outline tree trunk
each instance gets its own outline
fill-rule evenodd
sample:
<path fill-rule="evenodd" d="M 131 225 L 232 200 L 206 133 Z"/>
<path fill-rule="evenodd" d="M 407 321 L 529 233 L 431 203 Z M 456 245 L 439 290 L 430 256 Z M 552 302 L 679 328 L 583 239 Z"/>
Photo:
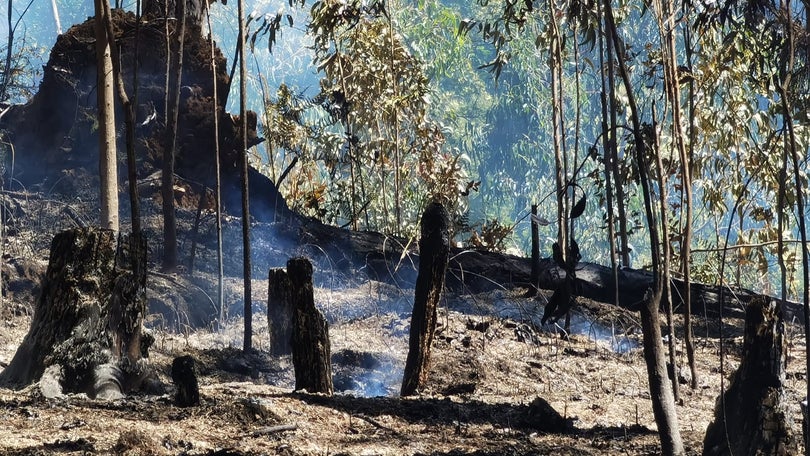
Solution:
<path fill-rule="evenodd" d="M 98 109 L 99 165 L 101 218 L 99 223 L 102 227 L 118 231 L 119 227 L 117 175 L 116 156 L 116 137 L 113 84 L 113 69 L 111 55 L 111 47 L 112 37 L 108 38 L 105 23 L 111 19 L 105 14 L 104 2 L 109 0 L 95 0 L 96 21 L 95 22 L 98 83 L 97 97 Z"/>
<path fill-rule="evenodd" d="M 414 395 L 426 384 L 430 359 L 430 351 L 436 324 L 438 303 L 442 296 L 449 257 L 449 214 L 441 204 L 431 203 L 426 209 L 421 219 L 421 235 L 419 243 L 420 254 L 419 269 L 415 290 L 414 305 L 411 321 L 409 351 L 406 362 L 401 391 L 402 396 Z"/>
<path fill-rule="evenodd" d="M 536 296 L 538 292 L 540 279 L 540 259 L 539 236 L 539 227 L 533 217 L 531 224 L 531 240 L 532 244 L 531 257 L 531 281 L 528 286 L 527 296 Z M 533 204 L 531 208 L 532 217 L 537 215 L 537 204 Z"/>
<path fill-rule="evenodd" d="M 84 392 L 93 397 L 115 398 L 138 387 L 145 374 L 145 364 L 142 357 L 148 347 L 142 342 L 141 325 L 146 306 L 144 289 L 146 268 L 141 269 L 140 276 L 115 268 L 116 256 L 126 258 L 122 265 L 133 264 L 126 255 L 136 255 L 141 265 L 145 259 L 145 243 L 141 238 L 122 245 L 122 251 L 116 254 L 115 232 L 106 229 L 82 228 L 58 233 L 52 243 L 49 264 L 30 329 L 9 365 L 0 375 L 0 385 L 21 388 L 39 380 L 45 396 L 58 396 L 64 392 Z"/>
<path fill-rule="evenodd" d="M 13 52 L 13 47 L 15 35 L 15 28 L 12 21 L 14 9 L 13 6 L 13 0 L 8 0 L 7 5 L 7 16 L 6 14 L 7 25 L 6 25 L 8 32 L 6 44 L 6 51 L 4 67 L 2 73 L 2 82 L 0 82 L 0 101 L 4 101 L 7 100 L 7 96 L 8 88 L 11 83 L 11 67 Z"/>
<path fill-rule="evenodd" d="M 268 323 L 270 339 L 270 354 L 279 355 L 291 353 L 292 325 L 293 308 L 292 301 L 292 287 L 288 273 L 284 269 L 278 268 L 269 270 L 268 291 Z"/>
<path fill-rule="evenodd" d="M 62 32 L 62 27 L 57 4 L 55 0 L 51 0 L 52 13 L 54 18 L 56 34 L 61 36 Z M 10 6 L 12 2 L 10 0 L 9 4 Z"/>
<path fill-rule="evenodd" d="M 174 359 L 172 363 L 171 370 L 172 380 L 176 387 L 175 402 L 179 407 L 186 407 L 199 405 L 200 401 L 199 392 L 199 388 L 194 358 L 188 354 Z"/>
<path fill-rule="evenodd" d="M 103 14 L 97 16 L 97 21 L 101 21 L 106 31 L 106 36 L 110 46 L 111 63 L 113 72 L 110 77 L 114 78 L 116 87 L 125 117 L 125 138 L 129 186 L 129 194 L 131 213 L 132 233 L 139 234 L 141 230 L 139 200 L 137 181 L 137 168 L 135 154 L 135 107 L 137 103 L 138 73 L 138 45 L 140 21 L 136 11 L 135 40 L 133 63 L 133 96 L 132 100 L 127 95 L 121 70 L 121 59 L 119 50 L 115 43 L 115 34 L 111 18 L 112 14 L 107 1 L 102 1 Z"/>
<path fill-rule="evenodd" d="M 212 105 L 213 121 L 215 185 L 216 224 L 217 242 L 217 257 L 218 285 L 217 302 L 220 312 L 219 319 L 220 325 L 223 325 L 226 318 L 224 299 L 224 269 L 222 227 L 222 194 L 219 125 L 219 113 L 217 76 L 216 53 L 216 49 L 213 38 L 213 34 L 209 32 L 209 42 L 211 53 L 211 72 L 213 84 Z M 210 12 L 206 9 L 206 17 L 208 24 L 208 29 L 211 30 L 210 16 Z M 277 202 L 273 209 L 277 209 Z"/>
<path fill-rule="evenodd" d="M 170 113 L 167 117 L 167 139 L 163 157 L 162 180 L 162 205 L 164 221 L 163 229 L 164 235 L 164 246 L 163 269 L 170 272 L 175 269 L 178 261 L 177 254 L 177 234 L 174 198 L 174 179 L 179 110 L 180 104 L 180 91 L 182 82 L 184 42 L 186 28 L 185 7 L 185 2 L 180 0 L 177 4 L 177 15 L 179 19 L 179 24 L 175 32 L 177 36 L 174 53 L 173 65 L 167 70 L 174 78 L 169 85 L 170 95 L 168 107 Z"/>
<path fill-rule="evenodd" d="M 746 312 L 745 330 L 741 364 L 732 379 L 729 387 L 718 399 L 714 421 L 709 425 L 704 441 L 703 455 L 762 455 L 797 454 L 797 443 L 790 434 L 789 423 L 783 388 L 785 381 L 786 355 L 784 339 L 784 325 L 781 307 L 777 302 L 762 298 L 749 303 Z"/>
<path fill-rule="evenodd" d="M 244 0 L 237 0 L 238 6 L 238 24 L 240 92 L 240 131 L 241 145 L 240 149 L 241 169 L 241 185 L 243 257 L 244 312 L 243 350 L 246 352 L 252 350 L 252 280 L 250 232 L 249 183 L 249 167 L 247 133 L 248 135 L 246 100 L 246 81 L 247 77 L 245 55 L 245 27 Z M 331 377 L 329 383 L 329 390 L 331 394 Z M 310 281 L 311 279 L 311 264 L 310 266 Z"/>
<path fill-rule="evenodd" d="M 660 245 L 662 241 L 654 215 L 645 145 L 638 106 L 633 95 L 632 83 L 626 65 L 624 44 L 616 28 L 610 1 L 605 1 L 605 19 L 608 31 L 617 53 L 619 71 L 626 90 L 632 125 L 636 165 L 642 190 L 648 228 L 653 269 L 653 290 L 647 294 L 641 309 L 641 321 L 644 344 L 643 348 L 645 361 L 647 368 L 651 399 L 655 418 L 661 443 L 661 452 L 665 455 L 683 455 L 685 451 L 680 433 L 673 395 L 669 386 L 661 334 L 659 316 L 659 308 L 663 289 L 662 284 Z"/>
<path fill-rule="evenodd" d="M 311 262 L 304 258 L 293 258 L 288 261 L 287 270 L 292 288 L 292 299 L 294 311 L 292 337 L 292 352 L 296 383 L 295 390 L 305 390 L 311 393 L 322 393 L 328 395 L 333 393 L 331 362 L 331 352 L 327 321 L 315 306 L 314 301 L 312 279 L 313 270 Z"/>

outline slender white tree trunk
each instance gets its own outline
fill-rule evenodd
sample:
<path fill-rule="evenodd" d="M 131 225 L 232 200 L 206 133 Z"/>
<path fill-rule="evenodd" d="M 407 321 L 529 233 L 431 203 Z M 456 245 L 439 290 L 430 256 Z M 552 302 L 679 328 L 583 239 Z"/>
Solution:
<path fill-rule="evenodd" d="M 105 21 L 110 20 L 104 13 L 105 9 L 101 2 L 108 0 L 95 0 L 96 19 L 95 24 L 97 60 L 97 77 L 98 85 L 97 96 L 98 112 L 100 203 L 101 210 L 100 227 L 111 229 L 117 232 L 119 228 L 118 197 L 116 152 L 116 138 L 114 110 L 113 71 L 111 56 L 110 41 L 106 32 Z"/>
<path fill-rule="evenodd" d="M 51 0 L 51 4 L 54 18 L 55 22 L 56 31 L 58 35 L 62 35 L 62 27 L 56 0 Z"/>

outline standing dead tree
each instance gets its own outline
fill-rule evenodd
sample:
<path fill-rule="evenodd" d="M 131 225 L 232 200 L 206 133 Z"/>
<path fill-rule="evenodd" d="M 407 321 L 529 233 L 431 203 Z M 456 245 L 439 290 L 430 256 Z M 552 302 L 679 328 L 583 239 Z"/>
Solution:
<path fill-rule="evenodd" d="M 321 393 L 329 395 L 333 394 L 333 388 L 331 364 L 331 352 L 327 321 L 314 304 L 314 297 L 312 280 L 313 276 L 313 268 L 311 262 L 305 258 L 291 258 L 287 264 L 287 272 L 291 288 L 291 298 L 293 310 L 292 347 L 293 362 L 296 381 L 295 390 L 305 390 L 311 393 Z"/>
<path fill-rule="evenodd" d="M 734 454 L 739 455 L 761 454 L 766 455 L 797 454 L 798 448 L 789 431 L 789 420 L 783 389 L 785 381 L 786 357 L 783 320 L 781 306 L 776 301 L 760 298 L 751 302 L 746 308 L 745 331 L 741 364 L 732 379 L 729 388 L 718 399 L 714 422 L 709 425 L 704 441 L 703 456 Z"/>
<path fill-rule="evenodd" d="M 411 396 L 424 386 L 427 380 L 430 357 L 430 350 L 437 321 L 437 306 L 443 292 L 450 251 L 449 230 L 449 213 L 440 203 L 430 203 L 424 212 L 421 221 L 421 232 L 419 244 L 419 270 L 415 288 L 414 307 L 411 320 L 409 347 L 401 391 L 401 396 Z"/>
<path fill-rule="evenodd" d="M 270 336 L 270 352 L 276 355 L 287 354 L 291 353 L 292 321 L 293 310 L 292 295 L 292 286 L 287 272 L 281 268 L 275 268 L 269 270 L 268 279 L 268 301 L 267 305 L 268 315 L 268 325 Z"/>
<path fill-rule="evenodd" d="M 59 396 L 64 392 L 84 392 L 92 397 L 116 398 L 138 387 L 146 374 L 143 357 L 148 346 L 141 332 L 146 303 L 144 289 L 146 267 L 138 267 L 140 278 L 131 271 L 116 268 L 116 258 L 123 266 L 134 264 L 127 256 L 134 255 L 142 264 L 147 247 L 140 237 L 132 237 L 117 250 L 115 234 L 112 230 L 91 227 L 71 230 L 57 234 L 52 243 L 49 263 L 30 329 L 8 367 L 0 373 L 0 385 L 20 388 L 39 381 L 45 396 Z"/>

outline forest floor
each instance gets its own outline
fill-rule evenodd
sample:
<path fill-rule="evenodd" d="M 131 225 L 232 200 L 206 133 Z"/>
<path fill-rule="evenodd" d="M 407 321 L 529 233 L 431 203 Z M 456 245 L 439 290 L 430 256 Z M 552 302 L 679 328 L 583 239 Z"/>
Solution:
<path fill-rule="evenodd" d="M 512 455 L 535 454 L 582 455 L 655 455 L 660 453 L 641 348 L 638 314 L 587 300 L 579 300 L 569 338 L 561 338 L 557 327 L 538 325 L 548 295 L 525 299 L 521 290 L 446 296 L 441 305 L 428 385 L 417 398 L 398 398 L 406 352 L 414 289 L 361 279 L 363 271 L 335 271 L 330 262 L 316 265 L 315 302 L 329 320 L 335 394 L 332 398 L 295 392 L 291 358 L 269 356 L 266 310 L 267 280 L 253 279 L 254 353 L 242 354 L 241 279 L 232 273 L 226 280 L 226 303 L 232 315 L 219 330 L 182 325 L 183 310 L 152 310 L 144 321 L 155 339 L 149 358 L 158 381 L 149 393 L 136 393 L 120 401 L 104 402 L 77 393 L 58 399 L 45 399 L 35 385 L 19 392 L 0 388 L 0 455 L 103 454 L 150 455 Z M 7 229 L 2 260 L 3 293 L 0 302 L 0 371 L 7 366 L 28 331 L 53 232 L 70 227 L 59 206 L 44 198 L 20 200 L 19 218 L 32 225 Z M 719 322 L 697 318 L 695 324 L 698 389 L 681 383 L 678 411 L 681 432 L 689 454 L 701 454 L 703 437 L 721 390 Z M 787 401 L 795 434 L 800 432 L 801 415 L 798 404 L 805 388 L 803 334 L 794 322 L 787 322 L 785 339 L 788 346 Z M 197 359 L 202 401 L 198 407 L 180 408 L 174 405 L 170 369 L 173 358 L 187 353 Z M 742 312 L 735 312 L 723 322 L 724 370 L 727 379 L 738 365 L 742 340 Z M 192 289 L 177 277 L 149 290 L 150 301 L 167 302 Z M 194 286 L 216 290 L 216 277 L 211 274 L 211 251 L 204 253 L 198 262 L 210 271 L 195 273 Z M 678 376 L 688 377 L 681 330 L 681 317 L 676 314 Z M 155 205 L 145 207 L 152 239 L 160 239 Z M 177 210 L 185 233 L 193 223 L 193 210 Z M 260 258 L 288 258 L 291 252 L 271 252 L 263 243 Z M 185 309 L 211 307 L 198 292 Z M 237 254 L 227 255 L 231 271 L 239 269 Z M 237 234 L 238 222 L 227 225 Z"/>
<path fill-rule="evenodd" d="M 591 455 L 653 455 L 659 452 L 635 314 L 590 302 L 580 307 L 571 337 L 561 339 L 554 328 L 539 328 L 530 322 L 541 315 L 543 299 L 528 299 L 506 291 L 446 298 L 441 311 L 432 357 L 429 385 L 417 398 L 399 399 L 398 393 L 405 359 L 412 291 L 372 281 L 344 289 L 316 288 L 316 300 L 330 321 L 334 382 L 338 393 L 332 397 L 296 393 L 290 357 L 271 357 L 262 350 L 268 344 L 266 316 L 258 305 L 253 320 L 255 353 L 242 355 L 241 317 L 231 318 L 220 332 L 203 329 L 171 332 L 151 324 L 156 340 L 149 358 L 165 390 L 132 395 L 121 401 L 104 402 L 73 394 L 59 400 L 45 400 L 34 386 L 22 391 L 0 390 L 0 454 L 256 455 L 263 454 L 304 455 L 504 455 L 527 454 Z M 678 409 L 681 431 L 689 454 L 698 454 L 720 390 L 719 347 L 716 323 L 700 321 L 696 324 L 699 388 L 681 385 Z M 200 375 L 202 402 L 199 407 L 179 408 L 173 404 L 170 367 L 173 356 L 193 354 Z M 800 429 L 799 399 L 804 388 L 804 350 L 800 332 L 788 324 L 788 395 L 795 430 Z M 0 368 L 9 363 L 31 320 L 23 306 L 7 302 L 0 325 Z M 741 341 L 741 320 L 729 320 L 725 326 L 726 374 L 736 369 Z M 572 426 L 564 431 L 548 431 L 556 423 L 539 398 L 545 400 Z M 266 281 L 254 281 L 254 294 L 266 293 Z M 685 364 L 682 343 L 678 337 L 678 363 Z M 228 284 L 235 293 L 241 281 L 230 278 Z"/>

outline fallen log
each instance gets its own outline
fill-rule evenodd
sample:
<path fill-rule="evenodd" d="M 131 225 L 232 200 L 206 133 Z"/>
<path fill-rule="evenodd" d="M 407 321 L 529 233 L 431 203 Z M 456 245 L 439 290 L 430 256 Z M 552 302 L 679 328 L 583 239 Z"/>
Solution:
<path fill-rule="evenodd" d="M 415 286 L 419 260 L 416 243 L 410 240 L 373 232 L 347 230 L 307 219 L 299 222 L 296 242 L 302 245 L 312 245 L 329 258 L 330 265 L 336 269 L 353 268 L 364 271 L 369 278 L 407 288 Z M 533 284 L 531 259 L 497 252 L 453 247 L 450 252 L 446 281 L 447 290 L 456 293 L 476 293 L 502 289 L 528 289 Z M 606 303 L 613 303 L 616 296 L 611 268 L 592 263 L 579 262 L 576 271 L 578 296 Z M 619 306 L 634 311 L 639 310 L 646 292 L 652 285 L 652 274 L 648 271 L 625 268 L 618 271 L 619 285 Z M 716 318 L 720 309 L 720 290 L 719 286 L 692 282 L 692 314 Z M 727 287 L 724 295 L 723 314 L 742 318 L 747 303 L 762 295 L 740 287 Z M 541 289 L 553 290 L 556 286 L 557 278 L 564 275 L 551 258 L 540 258 L 538 265 L 538 284 Z M 781 302 L 786 321 L 802 321 L 804 312 L 800 303 Z M 683 312 L 683 298 L 677 294 L 672 297 L 676 312 Z M 683 289 L 683 281 L 674 278 L 675 289 Z"/>

